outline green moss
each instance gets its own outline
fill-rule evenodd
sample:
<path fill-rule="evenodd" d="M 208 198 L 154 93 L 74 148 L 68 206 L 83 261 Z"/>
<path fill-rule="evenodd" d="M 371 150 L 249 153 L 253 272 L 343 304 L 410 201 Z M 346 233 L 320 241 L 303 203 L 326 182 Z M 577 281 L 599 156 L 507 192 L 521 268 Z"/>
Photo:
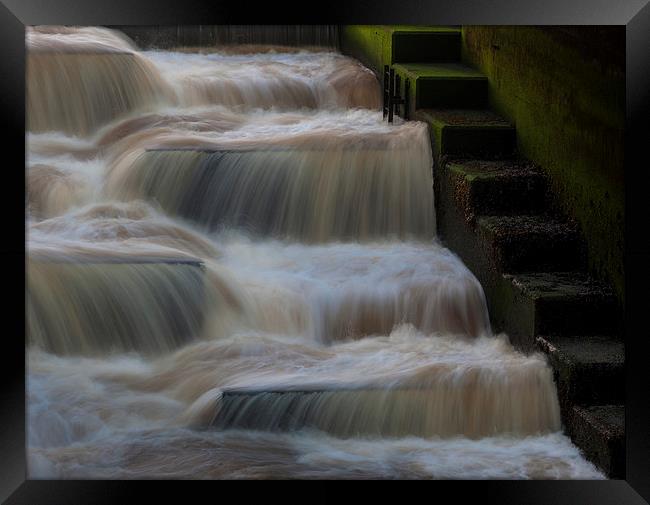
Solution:
<path fill-rule="evenodd" d="M 392 33 L 415 33 L 413 32 L 422 33 L 460 33 L 460 28 L 451 26 L 439 26 L 417 25 L 379 25 L 384 29 Z"/>
<path fill-rule="evenodd" d="M 358 59 L 363 63 L 374 71 L 379 75 L 383 72 L 384 65 L 391 64 L 392 50 L 392 33 L 385 26 L 377 25 L 345 25 L 340 27 L 340 43 L 342 51 Z"/>
<path fill-rule="evenodd" d="M 343 52 L 353 56 L 361 61 L 379 75 L 383 72 L 384 65 L 390 65 L 396 62 L 394 55 L 399 54 L 407 55 L 413 52 L 410 46 L 419 44 L 418 39 L 410 38 L 407 35 L 420 34 L 439 35 L 448 41 L 437 56 L 443 60 L 453 60 L 458 59 L 457 51 L 454 50 L 454 44 L 449 44 L 449 37 L 460 33 L 460 29 L 456 27 L 448 27 L 417 25 L 341 25 L 340 30 L 340 45 Z M 430 44 L 430 51 L 436 51 L 436 44 Z M 400 45 L 399 51 L 396 50 L 395 43 Z M 426 62 L 426 54 L 422 61 Z"/>
<path fill-rule="evenodd" d="M 393 65 L 396 75 L 400 76 L 405 84 L 408 79 L 415 92 L 411 93 L 410 106 L 411 115 L 421 108 L 466 109 L 483 108 L 487 99 L 487 80 L 484 75 L 469 67 L 456 63 L 420 63 L 418 64 L 397 64 Z"/>
<path fill-rule="evenodd" d="M 622 304 L 624 300 L 623 252 L 624 248 L 624 199 L 623 152 L 625 97 L 624 64 L 625 31 L 623 27 L 479 27 L 467 26 L 462 28 L 462 59 L 488 76 L 488 104 L 513 123 L 517 130 L 517 146 L 522 155 L 538 163 L 547 175 L 552 190 L 562 211 L 573 217 L 579 224 L 587 242 L 590 270 L 613 284 Z M 394 34 L 426 32 L 453 33 L 458 28 L 388 25 L 347 25 L 340 28 L 342 52 L 353 55 L 380 75 L 384 65 L 393 63 Z M 442 127 L 432 131 L 435 145 L 442 145 Z"/>
<path fill-rule="evenodd" d="M 623 60 L 614 53 L 603 56 L 587 38 L 591 32 L 582 34 L 577 27 L 570 32 L 534 27 L 468 27 L 462 29 L 463 60 L 474 65 L 488 76 L 489 84 L 488 99 L 491 106 L 516 125 L 519 152 L 540 165 L 549 177 L 551 187 L 561 209 L 577 220 L 587 241 L 589 265 L 594 272 L 612 283 L 622 303 L 624 298 L 623 252 L 624 248 L 624 203 L 623 148 L 625 113 L 625 89 Z M 624 36 L 624 28 L 613 27 L 600 33 L 598 44 L 616 46 Z"/>
<path fill-rule="evenodd" d="M 434 155 L 437 157 L 443 154 L 460 154 L 492 157 L 496 155 L 500 156 L 513 154 L 515 141 L 515 132 L 512 126 L 501 118 L 487 111 L 481 110 L 434 109 L 419 109 L 413 118 L 429 124 L 433 142 Z"/>
<path fill-rule="evenodd" d="M 404 75 L 414 80 L 419 79 L 477 79 L 485 80 L 485 76 L 474 69 L 463 65 L 451 63 L 443 64 L 437 63 L 433 64 L 415 63 L 407 64 L 395 64 L 394 68 L 396 72 Z"/>

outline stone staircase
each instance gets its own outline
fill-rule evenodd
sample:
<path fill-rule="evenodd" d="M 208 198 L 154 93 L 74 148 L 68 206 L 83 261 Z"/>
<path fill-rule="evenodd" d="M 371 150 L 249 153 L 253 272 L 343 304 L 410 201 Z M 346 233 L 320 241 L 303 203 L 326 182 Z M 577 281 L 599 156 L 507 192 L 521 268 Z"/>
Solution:
<path fill-rule="evenodd" d="M 382 57 L 365 58 L 380 75 L 383 63 L 392 67 L 403 83 L 410 81 L 408 117 L 429 123 L 432 144 L 438 235 L 447 246 L 459 255 L 481 282 L 485 290 L 494 331 L 508 333 L 513 344 L 525 352 L 544 351 L 554 371 L 565 430 L 586 456 L 612 478 L 625 478 L 624 401 L 624 350 L 621 311 L 611 288 L 593 277 L 587 272 L 584 241 L 576 224 L 556 210 L 542 170 L 517 155 L 516 127 L 488 108 L 488 81 L 484 75 L 460 62 L 461 29 L 409 29 L 376 27 L 375 35 L 381 38 Z"/>

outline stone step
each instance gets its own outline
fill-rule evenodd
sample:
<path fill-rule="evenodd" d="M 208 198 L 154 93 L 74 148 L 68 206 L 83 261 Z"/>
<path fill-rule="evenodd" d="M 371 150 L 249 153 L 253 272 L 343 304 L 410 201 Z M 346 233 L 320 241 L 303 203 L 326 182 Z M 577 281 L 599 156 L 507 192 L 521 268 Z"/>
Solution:
<path fill-rule="evenodd" d="M 461 32 L 459 28 L 436 27 L 399 27 L 392 30 L 392 63 L 419 63 L 442 62 L 455 62 L 460 60 Z"/>
<path fill-rule="evenodd" d="M 381 25 L 344 25 L 339 28 L 340 37 L 339 41 L 342 52 L 356 58 L 376 73 L 382 83 L 383 79 L 384 66 L 399 63 L 425 63 L 437 61 L 442 62 L 458 61 L 460 57 L 460 44 L 461 36 L 460 27 L 439 26 Z"/>
<path fill-rule="evenodd" d="M 625 405 L 603 405 L 588 407 L 574 406 L 564 422 L 567 433 L 575 444 L 584 452 L 585 456 L 603 471 L 609 478 L 625 479 Z"/>
<path fill-rule="evenodd" d="M 518 216 L 481 216 L 476 219 L 477 232 L 487 255 L 499 271 L 506 273 L 564 271 L 579 269 L 583 263 L 583 249 L 581 239 L 575 226 L 549 216 L 541 215 L 520 215 Z"/>
<path fill-rule="evenodd" d="M 558 337 L 538 336 L 537 341 L 538 348 L 546 354 L 553 369 L 561 405 L 599 405 L 624 403 L 625 387 L 625 371 L 624 367 L 625 357 L 624 343 L 618 338 L 607 336 L 576 336 Z"/>
<path fill-rule="evenodd" d="M 514 126 L 496 114 L 488 110 L 458 109 L 418 109 L 415 114 L 415 119 L 429 123 L 432 139 L 432 148 L 436 157 L 443 155 L 457 155 L 483 157 L 510 156 L 516 151 L 516 131 Z"/>
<path fill-rule="evenodd" d="M 581 271 L 504 273 L 495 263 L 485 245 L 485 241 L 478 230 L 478 217 L 471 212 L 468 181 L 465 173 L 455 173 L 447 168 L 447 163 L 435 163 L 434 168 L 434 183 L 438 234 L 444 244 L 458 255 L 481 283 L 485 292 L 493 330 L 507 333 L 515 346 L 524 351 L 535 349 L 535 337 L 541 335 L 616 334 L 620 329 L 620 313 L 613 291 L 607 285 L 597 282 L 587 274 Z"/>
<path fill-rule="evenodd" d="M 476 215 L 492 215 L 533 214 L 540 213 L 546 204 L 546 182 L 543 176 L 530 162 L 515 160 L 502 160 L 498 161 L 480 160 L 455 160 L 447 163 L 446 168 L 450 176 L 455 179 L 454 186 L 456 202 L 463 208 L 468 221 L 473 221 Z"/>
<path fill-rule="evenodd" d="M 510 335 L 517 345 L 524 349 L 534 348 L 536 336 L 549 335 L 557 336 L 615 334 L 620 330 L 620 324 L 615 297 L 611 288 L 582 272 L 539 272 L 541 273 L 502 274 L 502 284 L 494 296 L 499 296 L 497 312 L 498 316 L 497 326 Z"/>
<path fill-rule="evenodd" d="M 395 72 L 402 80 L 401 90 L 403 95 L 406 79 L 410 81 L 409 117 L 413 117 L 416 110 L 428 108 L 452 108 L 482 109 L 486 106 L 487 98 L 487 79 L 484 75 L 468 66 L 456 63 L 408 63 L 393 65 Z"/>

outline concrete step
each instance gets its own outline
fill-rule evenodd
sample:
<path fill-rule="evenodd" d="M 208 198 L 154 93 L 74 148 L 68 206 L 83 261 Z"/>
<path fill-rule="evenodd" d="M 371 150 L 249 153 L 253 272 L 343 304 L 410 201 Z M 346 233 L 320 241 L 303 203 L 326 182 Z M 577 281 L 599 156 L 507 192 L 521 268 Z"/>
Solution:
<path fill-rule="evenodd" d="M 625 410 L 624 405 L 603 405 L 587 407 L 575 406 L 564 422 L 567 433 L 575 444 L 584 452 L 585 456 L 603 471 L 608 477 L 621 479 L 625 478 Z"/>
<path fill-rule="evenodd" d="M 473 214 L 470 203 L 471 185 L 463 171 L 447 170 L 447 163 L 436 163 L 434 167 L 434 184 L 438 233 L 443 243 L 457 254 L 480 281 L 485 291 L 493 330 L 507 333 L 515 346 L 524 351 L 535 349 L 535 338 L 539 335 L 578 335 L 615 334 L 619 331 L 621 318 L 613 291 L 607 286 L 598 282 L 582 271 L 564 271 L 505 273 L 490 255 L 485 239 L 478 230 L 478 217 Z M 513 254 L 517 253 L 517 247 L 513 245 Z M 531 268 L 537 264 L 530 261 Z"/>
<path fill-rule="evenodd" d="M 461 32 L 459 28 L 437 27 L 399 27 L 392 30 L 392 63 L 419 63 L 442 62 L 455 62 L 460 60 Z"/>
<path fill-rule="evenodd" d="M 581 239 L 575 226 L 552 217 L 543 215 L 521 215 L 517 216 L 483 216 L 476 218 L 477 232 L 487 255 L 500 272 L 508 273 L 529 272 L 568 271 L 578 269 L 583 265 L 583 251 Z"/>
<path fill-rule="evenodd" d="M 514 126 L 496 114 L 488 110 L 460 109 L 417 109 L 414 118 L 429 124 L 431 133 L 434 156 L 438 157 L 442 155 L 457 155 L 483 157 L 497 157 L 511 156 L 516 150 L 516 131 Z"/>
<path fill-rule="evenodd" d="M 538 336 L 537 341 L 538 348 L 548 356 L 549 362 L 553 368 L 561 405 L 599 405 L 624 403 L 625 389 L 625 376 L 624 363 L 625 359 L 624 344 L 620 339 L 609 336 L 576 336 L 558 337 Z"/>
<path fill-rule="evenodd" d="M 479 109 L 486 107 L 487 97 L 487 78 L 479 72 L 467 66 L 456 63 L 408 63 L 393 65 L 395 72 L 402 80 L 402 95 L 405 88 L 405 80 L 409 80 L 411 89 L 409 105 L 410 118 L 414 115 L 416 110 L 428 108 L 456 108 Z"/>
<path fill-rule="evenodd" d="M 497 293 L 501 298 L 498 302 L 498 324 L 521 348 L 530 349 L 535 346 L 535 338 L 540 335 L 551 335 L 556 336 L 616 334 L 620 328 L 616 299 L 611 288 L 597 281 L 584 272 L 540 272 L 542 273 L 503 274 L 501 288 Z"/>
<path fill-rule="evenodd" d="M 492 161 L 484 160 L 456 160 L 446 163 L 446 169 L 454 181 L 455 197 L 457 204 L 463 208 L 468 221 L 472 222 L 477 215 L 493 215 L 534 214 L 541 212 L 546 204 L 546 181 L 540 172 L 529 161 L 509 160 Z"/>
<path fill-rule="evenodd" d="M 384 66 L 399 63 L 423 63 L 459 61 L 460 57 L 461 35 L 460 27 L 442 26 L 384 25 L 344 25 L 339 27 L 339 38 L 340 48 L 343 53 L 359 59 L 362 63 L 375 72 L 383 83 Z"/>

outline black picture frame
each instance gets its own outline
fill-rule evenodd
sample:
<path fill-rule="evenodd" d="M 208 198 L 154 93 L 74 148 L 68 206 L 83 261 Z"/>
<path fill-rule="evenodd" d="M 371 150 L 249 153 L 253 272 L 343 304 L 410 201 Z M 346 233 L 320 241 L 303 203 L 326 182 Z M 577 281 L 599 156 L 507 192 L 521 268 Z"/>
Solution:
<path fill-rule="evenodd" d="M 25 103 L 25 25 L 45 24 L 82 25 L 271 24 L 359 24 L 605 25 L 626 25 L 626 109 L 625 182 L 626 191 L 626 309 L 625 323 L 626 361 L 626 479 L 605 481 L 524 481 L 435 482 L 435 493 L 449 492 L 456 503 L 478 492 L 482 503 L 555 504 L 640 504 L 650 502 L 650 397 L 646 389 L 650 383 L 650 368 L 647 364 L 647 322 L 650 278 L 650 235 L 646 232 L 648 215 L 645 175 L 649 168 L 647 147 L 650 143 L 650 9 L 649 0 L 550 0 L 542 1 L 502 0 L 375 0 L 357 1 L 329 0 L 317 8 L 315 3 L 264 2 L 199 0 L 2 0 L 0 7 L 0 101 L 5 128 L 1 211 L 3 232 L 0 247 L 4 276 L 2 366 L 0 422 L 0 499 L 9 504 L 131 503 L 136 491 L 186 501 L 200 498 L 162 483 L 130 481 L 62 481 L 26 480 L 25 431 L 25 341 L 20 338 L 25 330 L 25 299 L 18 295 L 25 287 L 25 202 L 19 188 L 24 181 Z"/>

